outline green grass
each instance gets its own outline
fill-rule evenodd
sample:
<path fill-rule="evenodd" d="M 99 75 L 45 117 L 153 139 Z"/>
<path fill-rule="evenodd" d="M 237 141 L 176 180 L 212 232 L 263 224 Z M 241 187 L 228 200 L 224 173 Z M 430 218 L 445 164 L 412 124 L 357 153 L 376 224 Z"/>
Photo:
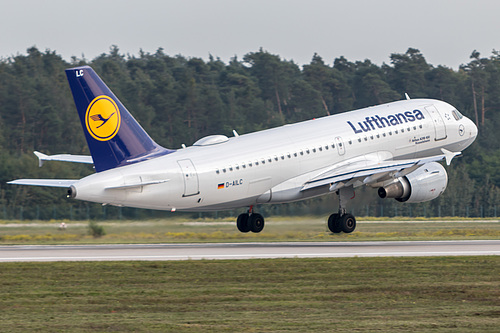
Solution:
<path fill-rule="evenodd" d="M 361 218 L 355 233 L 334 235 L 329 232 L 326 225 L 326 217 L 273 217 L 267 219 L 264 231 L 259 234 L 243 234 L 237 231 L 233 219 L 209 220 L 196 220 L 174 219 L 138 221 L 112 221 L 98 222 L 104 229 L 106 236 L 94 238 L 88 232 L 88 222 L 84 221 L 71 222 L 66 220 L 68 227 L 64 232 L 57 229 L 61 221 L 40 222 L 8 221 L 0 222 L 0 244 L 76 244 L 99 243 L 143 243 L 186 242 L 239 242 L 272 241 L 352 241 L 387 240 L 447 240 L 470 239 L 500 239 L 500 222 L 496 220 L 479 219 L 471 220 L 444 218 L 444 220 L 426 219 L 375 219 L 365 220 Z"/>
<path fill-rule="evenodd" d="M 233 261 L 123 262 L 0 263 L 0 331 L 7 332 L 285 332 L 498 332 L 500 325 L 500 257 L 378 258 L 247 260 Z"/>

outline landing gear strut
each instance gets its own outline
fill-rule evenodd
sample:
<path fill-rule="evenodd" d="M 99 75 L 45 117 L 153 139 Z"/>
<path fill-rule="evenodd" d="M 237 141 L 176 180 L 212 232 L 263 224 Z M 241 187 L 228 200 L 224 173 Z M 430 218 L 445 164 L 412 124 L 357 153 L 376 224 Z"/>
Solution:
<path fill-rule="evenodd" d="M 336 233 L 344 232 L 345 233 L 351 233 L 355 230 L 356 226 L 356 221 L 355 217 L 351 214 L 346 212 L 345 203 L 349 200 L 354 198 L 354 191 L 352 187 L 343 188 L 336 192 L 339 197 L 339 212 L 333 214 L 329 216 L 328 223 L 328 227 L 331 232 Z"/>
<path fill-rule="evenodd" d="M 261 232 L 263 229 L 265 224 L 263 216 L 257 213 L 253 213 L 253 207 L 250 207 L 248 213 L 244 213 L 239 215 L 237 219 L 237 227 L 240 232 L 246 233 L 250 231 L 257 233 Z"/>

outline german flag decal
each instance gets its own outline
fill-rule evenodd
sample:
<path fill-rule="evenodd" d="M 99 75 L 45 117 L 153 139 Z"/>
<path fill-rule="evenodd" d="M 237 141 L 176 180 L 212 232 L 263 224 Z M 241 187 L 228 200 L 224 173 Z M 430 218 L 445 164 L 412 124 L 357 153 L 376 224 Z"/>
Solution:
<path fill-rule="evenodd" d="M 224 184 L 225 183 L 221 183 L 219 184 L 218 185 L 218 189 L 223 189 L 225 187 Z"/>

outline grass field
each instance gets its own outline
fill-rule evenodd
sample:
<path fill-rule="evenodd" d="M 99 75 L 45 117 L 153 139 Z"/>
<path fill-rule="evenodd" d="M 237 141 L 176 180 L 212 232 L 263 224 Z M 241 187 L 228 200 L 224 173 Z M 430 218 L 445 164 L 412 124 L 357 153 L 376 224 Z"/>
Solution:
<path fill-rule="evenodd" d="M 235 223 L 232 219 L 208 220 L 186 220 L 180 219 L 133 221 L 112 221 L 98 222 L 106 232 L 105 236 L 96 239 L 88 234 L 88 221 L 74 222 L 65 221 L 68 227 L 64 232 L 57 229 L 61 221 L 38 222 L 14 221 L 0 221 L 0 244 L 75 244 L 98 243 L 139 243 L 204 242 L 293 241 L 329 241 L 406 240 L 500 239 L 500 221 L 481 219 L 474 220 L 454 219 L 437 220 L 433 219 L 392 219 L 386 220 L 374 219 L 368 220 L 360 219 L 355 233 L 335 235 L 329 232 L 326 225 L 326 217 L 296 217 L 284 218 L 274 217 L 267 219 L 264 231 L 259 234 L 242 234 L 236 230 Z"/>
<path fill-rule="evenodd" d="M 0 264 L 0 332 L 275 332 L 500 332 L 500 257 L 433 257 L 425 258 L 284 259 L 272 260 L 148 262 L 10 263 Z"/>

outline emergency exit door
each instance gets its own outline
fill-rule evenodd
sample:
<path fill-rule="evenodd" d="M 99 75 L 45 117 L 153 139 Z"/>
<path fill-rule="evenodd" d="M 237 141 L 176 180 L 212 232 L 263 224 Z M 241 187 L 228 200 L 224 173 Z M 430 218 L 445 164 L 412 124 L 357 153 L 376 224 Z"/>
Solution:
<path fill-rule="evenodd" d="M 430 105 L 432 106 L 426 106 L 425 109 L 427 110 L 430 115 L 432 120 L 433 120 L 435 131 L 435 140 L 441 140 L 446 138 L 447 136 L 446 131 L 446 127 L 443 119 L 441 115 L 434 105 Z"/>
<path fill-rule="evenodd" d="M 182 171 L 184 182 L 184 192 L 183 196 L 185 197 L 194 195 L 199 194 L 199 182 L 197 173 L 195 167 L 190 159 L 186 159 L 182 160 L 179 160 L 178 163 Z"/>

